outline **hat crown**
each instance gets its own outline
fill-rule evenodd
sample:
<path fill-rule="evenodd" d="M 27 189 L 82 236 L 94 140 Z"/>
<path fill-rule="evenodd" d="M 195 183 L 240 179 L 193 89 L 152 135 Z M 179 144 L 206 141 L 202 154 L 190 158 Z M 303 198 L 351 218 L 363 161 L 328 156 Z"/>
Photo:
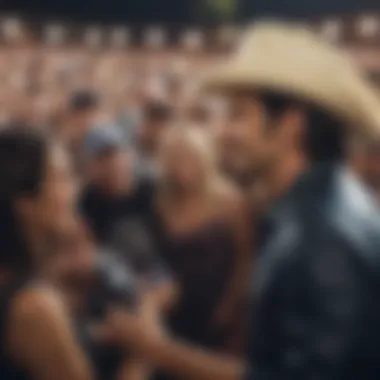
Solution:
<path fill-rule="evenodd" d="M 376 94 L 365 81 L 363 76 L 344 52 L 321 38 L 310 30 L 303 26 L 278 22 L 261 22 L 248 29 L 236 54 L 232 56 L 228 63 L 224 62 L 219 69 L 214 68 L 206 79 L 206 87 L 215 89 L 242 88 L 282 93 L 312 103 L 354 126 L 370 133 L 380 134 L 380 105 Z"/>
<path fill-rule="evenodd" d="M 259 62 L 264 62 L 269 65 L 274 63 L 277 67 L 277 70 L 282 68 L 278 63 L 286 59 L 286 63 L 292 62 L 293 66 L 302 66 L 303 70 L 321 68 L 321 66 L 329 66 L 331 70 L 331 60 L 339 61 L 341 69 L 349 63 L 344 53 L 340 50 L 318 36 L 309 29 L 303 26 L 292 26 L 281 23 L 271 22 L 273 23 L 262 23 L 248 29 L 239 48 L 236 59 L 247 62 L 251 61 L 254 66 Z M 287 65 L 285 69 L 290 69 Z"/>

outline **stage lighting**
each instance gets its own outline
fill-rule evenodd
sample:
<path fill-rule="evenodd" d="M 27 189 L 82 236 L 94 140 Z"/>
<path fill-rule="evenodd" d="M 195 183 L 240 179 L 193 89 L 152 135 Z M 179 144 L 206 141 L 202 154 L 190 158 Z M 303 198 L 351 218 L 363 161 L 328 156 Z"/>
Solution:
<path fill-rule="evenodd" d="M 218 41 L 223 45 L 231 45 L 237 42 L 240 32 L 238 28 L 231 26 L 223 26 L 225 27 L 221 27 L 218 33 Z"/>
<path fill-rule="evenodd" d="M 199 30 L 190 30 L 185 32 L 182 39 L 183 45 L 186 49 L 191 50 L 200 50 L 203 46 L 204 41 L 204 37 L 203 33 Z"/>
<path fill-rule="evenodd" d="M 86 29 L 84 36 L 84 40 L 85 44 L 91 47 L 96 47 L 100 45 L 102 41 L 102 32 L 99 28 L 95 27 L 90 27 Z"/>
<path fill-rule="evenodd" d="M 152 28 L 147 30 L 145 33 L 144 39 L 145 43 L 148 47 L 154 48 L 158 48 L 162 47 L 165 43 L 165 33 L 163 29 L 156 27 L 157 28 Z"/>
<path fill-rule="evenodd" d="M 361 37 L 368 38 L 372 38 L 377 36 L 379 29 L 379 18 L 373 15 L 369 15 L 367 16 L 363 16 L 358 19 L 356 27 L 357 29 L 358 35 Z"/>
<path fill-rule="evenodd" d="M 22 23 L 19 19 L 15 18 L 7 18 L 3 20 L 2 19 L 1 25 L 2 33 L 4 37 L 7 42 L 13 42 L 17 40 L 22 37 L 23 31 Z"/>
<path fill-rule="evenodd" d="M 127 45 L 130 41 L 130 34 L 128 29 L 121 27 L 117 27 L 112 30 L 110 36 L 110 44 L 116 47 L 122 47 Z"/>
<path fill-rule="evenodd" d="M 331 42 L 337 42 L 341 39 L 343 30 L 343 24 L 341 20 L 339 19 L 330 19 L 326 20 L 322 23 L 320 31 L 322 36 Z"/>
<path fill-rule="evenodd" d="M 47 44 L 52 45 L 57 45 L 63 42 L 65 37 L 65 32 L 66 32 L 63 26 L 54 24 L 52 25 L 48 25 L 45 29 L 45 40 Z"/>

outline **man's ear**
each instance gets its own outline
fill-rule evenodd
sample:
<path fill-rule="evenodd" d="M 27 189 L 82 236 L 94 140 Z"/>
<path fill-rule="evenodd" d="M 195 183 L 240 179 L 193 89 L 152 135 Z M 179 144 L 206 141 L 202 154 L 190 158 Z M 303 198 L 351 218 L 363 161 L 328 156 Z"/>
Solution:
<path fill-rule="evenodd" d="M 284 112 L 279 121 L 280 136 L 282 140 L 291 143 L 289 144 L 296 145 L 301 143 L 306 132 L 307 119 L 308 117 L 306 110 L 298 107 L 291 107 Z"/>

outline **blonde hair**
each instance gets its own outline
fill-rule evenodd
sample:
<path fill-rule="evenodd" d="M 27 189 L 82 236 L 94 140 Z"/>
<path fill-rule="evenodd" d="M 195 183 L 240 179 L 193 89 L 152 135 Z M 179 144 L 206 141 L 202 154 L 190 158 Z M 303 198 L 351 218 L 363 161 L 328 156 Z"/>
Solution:
<path fill-rule="evenodd" d="M 199 128 L 192 126 L 184 126 L 180 126 L 172 127 L 162 135 L 161 146 L 162 151 L 165 151 L 171 144 L 175 144 L 177 142 L 183 143 L 194 152 L 205 174 L 205 191 L 211 194 L 218 190 L 222 186 L 224 187 L 227 183 L 223 178 L 218 169 L 218 159 L 211 134 Z"/>

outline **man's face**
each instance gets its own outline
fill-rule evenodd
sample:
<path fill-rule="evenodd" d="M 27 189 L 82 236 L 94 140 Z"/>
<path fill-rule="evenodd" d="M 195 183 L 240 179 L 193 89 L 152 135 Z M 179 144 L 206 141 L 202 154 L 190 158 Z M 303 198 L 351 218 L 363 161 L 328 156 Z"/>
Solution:
<path fill-rule="evenodd" d="M 262 102 L 257 98 L 247 95 L 233 95 L 228 98 L 225 107 L 226 115 L 223 122 L 217 132 L 217 136 L 218 140 L 222 166 L 225 171 L 237 179 L 250 178 L 268 167 L 275 158 L 279 149 L 278 140 L 275 132 L 267 130 L 265 112 Z"/>
<path fill-rule="evenodd" d="M 93 182 L 104 188 L 111 194 L 118 194 L 123 192 L 130 182 L 132 174 L 132 153 L 121 149 L 110 149 L 91 160 L 90 165 L 90 176 Z"/>

